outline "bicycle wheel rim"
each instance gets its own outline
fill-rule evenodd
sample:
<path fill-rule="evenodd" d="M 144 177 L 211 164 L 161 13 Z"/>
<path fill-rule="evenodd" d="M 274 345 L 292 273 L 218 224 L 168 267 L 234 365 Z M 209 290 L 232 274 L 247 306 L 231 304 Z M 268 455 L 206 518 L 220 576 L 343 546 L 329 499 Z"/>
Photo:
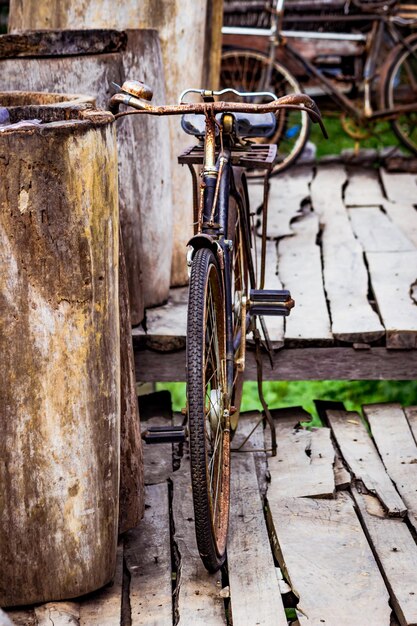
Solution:
<path fill-rule="evenodd" d="M 392 64 L 388 71 L 387 80 L 385 87 L 385 96 L 387 108 L 394 108 L 401 105 L 410 104 L 416 101 L 417 97 L 417 59 L 410 55 L 408 50 L 401 49 Z M 394 132 L 403 145 L 416 154 L 417 154 L 417 111 L 399 115 L 399 117 L 391 121 L 391 125 Z M 417 39 L 415 39 L 409 43 L 414 53 L 417 55 Z"/>
<path fill-rule="evenodd" d="M 205 567 L 211 571 L 218 570 L 225 558 L 227 536 L 230 490 L 230 431 L 229 416 L 230 402 L 227 395 L 224 304 L 220 273 L 213 253 L 206 248 L 196 252 L 191 273 L 187 341 L 187 389 L 192 482 L 197 545 Z"/>
<path fill-rule="evenodd" d="M 221 88 L 231 87 L 244 91 L 271 91 L 279 97 L 293 93 L 300 93 L 302 90 L 296 78 L 281 64 L 275 61 L 272 65 L 270 80 L 268 82 L 268 74 L 269 62 L 268 58 L 261 54 L 253 51 L 232 50 L 223 53 L 220 80 Z M 277 129 L 272 137 L 259 139 L 260 143 L 276 143 L 278 147 L 278 160 L 272 172 L 277 173 L 286 169 L 299 157 L 307 141 L 309 132 L 309 121 L 308 114 L 303 111 L 282 110 L 276 114 L 277 120 Z"/>

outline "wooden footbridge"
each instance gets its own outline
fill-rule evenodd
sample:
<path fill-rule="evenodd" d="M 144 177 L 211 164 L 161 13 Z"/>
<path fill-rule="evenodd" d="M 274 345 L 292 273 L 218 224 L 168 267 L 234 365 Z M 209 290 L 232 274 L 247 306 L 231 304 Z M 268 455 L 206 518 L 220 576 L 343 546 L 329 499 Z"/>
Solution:
<path fill-rule="evenodd" d="M 321 403 L 319 408 L 328 426 L 310 431 L 300 425 L 311 417 L 300 407 L 273 411 L 279 443 L 277 457 L 268 456 L 262 449 L 270 444 L 258 412 L 244 414 L 232 447 L 238 448 L 245 436 L 258 424 L 251 438 L 232 458 L 232 500 L 227 562 L 221 573 L 209 575 L 202 566 L 195 542 L 188 448 L 166 444 L 145 447 L 146 512 L 139 526 L 125 535 L 119 547 L 118 568 L 114 584 L 97 593 L 73 602 L 54 603 L 7 612 L 16 626 L 65 625 L 96 626 L 182 625 L 205 626 L 283 626 L 287 623 L 336 626 L 409 626 L 417 623 L 417 444 L 417 407 L 404 409 L 395 404 L 364 406 L 365 422 L 358 414 Z M 171 414 L 168 392 L 149 395 L 142 405 L 143 426 L 181 422 L 183 416 Z"/>

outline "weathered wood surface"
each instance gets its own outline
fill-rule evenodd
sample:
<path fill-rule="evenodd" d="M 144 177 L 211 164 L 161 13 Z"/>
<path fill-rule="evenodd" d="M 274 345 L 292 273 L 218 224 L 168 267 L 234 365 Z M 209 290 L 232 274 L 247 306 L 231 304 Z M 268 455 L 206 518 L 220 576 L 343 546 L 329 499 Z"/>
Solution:
<path fill-rule="evenodd" d="M 411 406 L 413 407 L 408 407 L 404 409 L 407 419 L 415 440 L 417 443 L 417 406 Z"/>
<path fill-rule="evenodd" d="M 404 413 L 400 405 L 393 404 L 387 405 L 380 404 L 363 406 L 364 413 L 370 425 L 373 437 L 388 474 L 394 483 L 407 509 L 407 515 L 413 526 L 417 529 L 417 493 L 415 485 L 417 484 L 417 446 Z"/>
<path fill-rule="evenodd" d="M 144 469 L 144 480 L 146 485 L 165 483 L 170 476 L 173 470 L 172 455 L 172 444 L 168 443 L 155 445 L 151 445 L 143 443 Z M 157 426 L 163 426 L 172 425 L 172 412 L 170 401 L 167 403 L 167 396 L 171 397 L 168 392 L 156 392 L 139 398 L 139 403 L 141 418 L 141 428 L 143 433 L 148 427 Z"/>
<path fill-rule="evenodd" d="M 205 569 L 200 558 L 195 537 L 194 514 L 192 500 L 192 493 L 188 451 L 186 449 L 181 462 L 181 468 L 173 473 L 173 521 L 175 530 L 174 540 L 178 549 L 181 561 L 181 568 L 177 574 L 176 607 L 179 617 L 178 626 L 199 625 L 226 625 L 226 618 L 223 599 L 220 593 L 222 589 L 221 578 L 221 573 L 209 574 Z"/>
<path fill-rule="evenodd" d="M 150 115 L 135 119 L 127 118 L 117 123 L 119 170 L 119 192 L 121 220 L 128 275 L 132 323 L 137 324 L 143 320 L 144 307 L 158 305 L 167 300 L 169 288 L 171 267 L 172 229 L 171 167 L 169 149 L 167 145 L 168 123 L 166 119 L 153 119 Z M 109 98 L 113 92 L 112 82 L 122 84 L 127 77 L 152 81 L 154 76 L 163 75 L 161 51 L 157 33 L 149 30 L 140 31 L 131 30 L 118 35 L 127 42 L 120 52 L 67 56 L 62 51 L 58 56 L 50 49 L 51 56 L 24 58 L 0 58 L 0 89 L 18 89 L 22 87 L 20 76 L 26 76 L 25 89 L 64 92 L 83 93 L 95 97 L 98 106 L 107 110 Z M 166 99 L 163 81 L 158 81 L 153 85 L 155 102 L 162 102 Z M 53 37 L 66 39 L 64 34 L 54 31 L 46 35 L 44 46 L 51 45 L 49 41 Z M 82 42 L 88 47 L 90 30 L 83 35 L 78 31 L 74 40 Z M 108 39 L 108 31 L 93 31 L 97 40 L 100 32 L 105 43 Z M 9 40 L 16 36 L 21 43 L 24 34 L 6 36 Z M 28 33 L 29 48 L 33 36 Z M 137 76 L 137 67 L 141 68 L 141 77 Z M 163 224 L 165 228 L 156 228 L 156 224 Z M 67 28 L 77 27 L 75 23 Z"/>
<path fill-rule="evenodd" d="M 356 481 L 361 481 L 368 491 L 376 495 L 385 511 L 392 516 L 406 515 L 406 508 L 385 470 L 377 451 L 367 431 L 358 414 L 353 412 L 331 410 L 327 412 L 328 421 L 342 455 Z"/>
<path fill-rule="evenodd" d="M 386 348 L 374 348 L 359 350 L 350 347 L 338 348 L 285 348 L 276 353 L 274 359 L 274 366 L 272 370 L 267 356 L 263 354 L 263 380 L 338 380 L 342 379 L 353 380 L 385 379 L 392 380 L 412 380 L 417 378 L 417 352 L 414 350 L 406 352 L 408 358 L 404 358 L 404 352 L 387 350 Z M 154 351 L 135 349 L 136 379 L 142 382 L 162 382 L 185 381 L 185 350 L 162 354 Z M 245 380 L 257 380 L 256 364 L 253 352 L 249 351 L 246 356 Z"/>
<path fill-rule="evenodd" d="M 417 546 L 405 523 L 398 519 L 386 519 L 380 502 L 375 496 L 362 494 L 353 488 L 353 495 L 368 537 L 382 572 L 391 596 L 391 601 L 401 625 L 408 626 L 417 624 Z"/>
<path fill-rule="evenodd" d="M 288 496 L 330 498 L 334 497 L 335 487 L 333 467 L 335 454 L 330 437 L 330 429 L 324 428 L 310 430 L 304 429 L 299 425 L 299 421 L 304 421 L 310 417 L 301 408 L 288 410 L 284 409 L 271 411 L 275 422 L 278 447 L 276 456 L 268 458 L 268 464 L 271 476 L 271 484 L 267 494 L 273 493 L 275 498 Z"/>
<path fill-rule="evenodd" d="M 233 626 L 245 626 L 249 624 L 287 626 L 287 621 L 281 597 L 263 511 L 252 453 L 236 453 L 232 459 L 230 525 L 228 547 L 228 568 Z"/>
<path fill-rule="evenodd" d="M 401 252 L 413 250 L 416 251 L 416 247 L 408 238 L 390 219 L 381 207 L 377 206 L 373 207 L 357 207 L 348 210 L 349 217 L 351 221 L 354 233 L 358 238 L 364 251 L 367 252 Z"/>
<path fill-rule="evenodd" d="M 130 584 L 129 593 L 131 616 L 131 626 L 172 626 L 172 620 L 171 546 L 170 530 L 168 485 L 167 482 L 156 485 L 150 485 L 146 487 L 145 496 L 145 516 L 137 528 L 128 532 L 124 539 L 124 545 L 125 563 L 130 575 Z"/>
<path fill-rule="evenodd" d="M 79 626 L 80 612 L 80 608 L 78 603 L 70 602 L 65 602 L 53 603 L 51 602 L 35 608 L 34 610 L 37 622 L 37 626 L 50 626 L 52 622 L 56 626 Z"/>
<path fill-rule="evenodd" d="M 284 288 L 278 275 L 276 251 L 276 241 L 266 241 L 266 248 L 265 271 L 265 281 L 264 288 L 266 289 L 279 290 Z M 267 318 L 267 325 L 269 336 L 274 348 L 281 348 L 284 344 L 284 321 L 283 317 L 277 316 Z M 261 240 L 258 238 L 257 242 L 258 262 L 259 262 L 261 252 L 260 247 Z M 260 271 L 258 266 L 258 276 Z"/>
<path fill-rule="evenodd" d="M 244 413 L 238 424 L 238 428 L 233 438 L 232 446 L 231 447 L 234 455 L 244 454 L 245 456 L 250 450 L 254 459 L 259 489 L 261 496 L 265 496 L 270 479 L 265 448 L 264 428 L 262 414 L 258 411 L 251 411 Z"/>
<path fill-rule="evenodd" d="M 281 498 L 269 490 L 268 500 L 282 555 L 282 559 L 293 589 L 300 599 L 298 607 L 302 612 L 299 616 L 299 624 L 334 624 L 338 626 L 351 626 L 355 624 L 366 624 L 370 626 L 389 626 L 391 609 L 388 604 L 389 597 L 371 550 L 362 531 L 349 496 L 342 493 L 333 501 L 302 498 Z"/>
<path fill-rule="evenodd" d="M 111 116 L 107 113 L 96 126 L 81 120 L 43 124 L 41 129 L 6 131 L 0 134 L 0 251 L 2 271 L 0 281 L 2 308 L 0 319 L 1 369 L 0 504 L 0 605 L 7 606 L 72 597 L 97 589 L 112 578 L 115 563 L 118 509 L 120 401 L 120 353 L 118 295 L 118 222 L 116 140 Z"/>
<path fill-rule="evenodd" d="M 417 349 L 417 302 L 412 292 L 413 286 L 417 284 L 417 250 L 411 251 L 383 253 L 371 253 L 367 254 L 373 291 L 374 291 L 378 308 L 386 330 L 386 342 L 387 348 L 400 349 Z"/>
<path fill-rule="evenodd" d="M 33 57 L 59 55 L 87 55 L 118 52 L 125 49 L 127 41 L 126 33 L 122 31 L 111 30 L 65 31 L 37 31 L 8 35 L 1 35 L 0 40 L 0 58 Z"/>

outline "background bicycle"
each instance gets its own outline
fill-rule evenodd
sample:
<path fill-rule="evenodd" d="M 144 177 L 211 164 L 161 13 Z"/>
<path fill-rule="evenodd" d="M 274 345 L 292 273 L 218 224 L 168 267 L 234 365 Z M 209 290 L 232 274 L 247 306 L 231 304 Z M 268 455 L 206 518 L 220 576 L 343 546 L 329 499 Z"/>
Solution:
<path fill-rule="evenodd" d="M 279 94 L 284 90 L 291 93 L 304 87 L 307 92 L 319 98 L 321 109 L 336 108 L 341 111 L 343 128 L 354 140 L 360 140 L 378 132 L 376 124 L 382 120 L 389 121 L 401 144 L 417 154 L 417 120 L 415 103 L 417 72 L 417 34 L 412 31 L 417 22 L 413 7 L 395 2 L 364 2 L 353 0 L 349 3 L 339 1 L 311 3 L 279 0 L 260 10 L 260 3 L 252 3 L 252 23 L 257 8 L 263 28 L 253 27 L 227 26 L 223 28 L 225 45 L 232 48 L 225 48 L 222 59 L 221 85 L 226 86 L 233 83 L 241 87 L 272 90 Z M 279 160 L 274 172 L 282 171 L 299 157 L 308 138 L 308 119 L 304 114 L 282 113 L 274 139 L 279 145 Z M 331 23 L 334 32 L 324 32 L 329 23 L 329 9 L 334 8 Z M 287 8 L 290 9 L 289 30 L 283 28 Z M 312 14 L 295 12 L 313 6 L 315 10 Z M 237 10 L 233 3 L 227 2 L 225 15 L 227 24 L 228 7 Z M 269 13 L 270 28 L 264 28 Z M 315 30 L 307 30 L 306 24 L 314 25 Z M 303 45 L 302 52 L 298 45 L 301 40 Z M 326 12 L 316 12 L 320 8 Z"/>

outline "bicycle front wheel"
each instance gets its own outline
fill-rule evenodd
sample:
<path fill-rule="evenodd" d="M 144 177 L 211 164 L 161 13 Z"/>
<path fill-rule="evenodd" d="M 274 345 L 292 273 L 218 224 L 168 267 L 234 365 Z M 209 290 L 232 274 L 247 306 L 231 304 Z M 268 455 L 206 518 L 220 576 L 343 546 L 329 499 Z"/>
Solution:
<path fill-rule="evenodd" d="M 203 248 L 197 251 L 193 260 L 190 279 L 187 332 L 187 393 L 191 472 L 197 545 L 204 565 L 211 572 L 218 570 L 225 560 L 228 523 L 230 490 L 230 402 L 228 398 L 226 372 L 225 304 L 221 273 L 216 258 L 211 250 Z"/>
<path fill-rule="evenodd" d="M 409 49 L 401 46 L 395 52 L 391 63 L 388 69 L 383 89 L 385 101 L 384 103 L 386 108 L 393 109 L 397 107 L 415 103 L 417 99 L 417 34 L 406 39 Z M 396 135 L 399 139 L 408 149 L 417 154 L 417 111 L 411 111 L 399 114 L 397 118 L 391 121 L 391 125 Z"/>
<path fill-rule="evenodd" d="M 268 57 L 254 51 L 232 50 L 222 54 L 220 81 L 221 88 L 233 88 L 239 91 L 251 92 L 264 91 L 273 92 L 278 97 L 302 91 L 298 82 L 285 66 L 274 61 L 271 68 Z M 291 110 L 281 110 L 276 114 L 277 120 L 277 128 L 273 137 L 260 140 L 264 143 L 276 143 L 278 147 L 278 159 L 273 171 L 275 173 L 285 170 L 298 158 L 302 151 L 308 138 L 309 128 L 309 118 L 306 112 Z M 269 98 L 257 97 L 252 100 L 258 103 L 269 101 Z"/>

